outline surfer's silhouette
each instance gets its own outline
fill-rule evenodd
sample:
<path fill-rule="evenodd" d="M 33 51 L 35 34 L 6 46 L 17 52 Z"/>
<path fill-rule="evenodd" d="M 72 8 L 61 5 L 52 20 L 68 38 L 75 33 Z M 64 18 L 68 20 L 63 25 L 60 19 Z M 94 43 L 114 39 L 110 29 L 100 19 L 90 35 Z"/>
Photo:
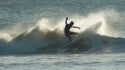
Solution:
<path fill-rule="evenodd" d="M 65 21 L 65 25 L 66 24 L 64 29 L 65 35 L 68 39 L 69 37 L 69 41 L 73 40 L 71 39 L 71 35 L 75 35 L 78 34 L 78 33 L 70 31 L 71 28 L 76 28 L 80 29 L 80 27 L 74 26 L 73 27 L 74 23 L 72 20 L 69 24 L 67 22 L 68 18 L 68 16 Z"/>

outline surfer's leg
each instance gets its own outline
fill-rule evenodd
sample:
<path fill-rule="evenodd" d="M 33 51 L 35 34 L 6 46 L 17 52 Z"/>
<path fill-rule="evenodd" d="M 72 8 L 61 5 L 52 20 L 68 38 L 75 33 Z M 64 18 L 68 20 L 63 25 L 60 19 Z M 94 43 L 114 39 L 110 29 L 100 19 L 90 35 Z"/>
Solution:
<path fill-rule="evenodd" d="M 68 39 L 69 37 L 69 42 L 72 40 L 70 35 L 67 35 Z"/>

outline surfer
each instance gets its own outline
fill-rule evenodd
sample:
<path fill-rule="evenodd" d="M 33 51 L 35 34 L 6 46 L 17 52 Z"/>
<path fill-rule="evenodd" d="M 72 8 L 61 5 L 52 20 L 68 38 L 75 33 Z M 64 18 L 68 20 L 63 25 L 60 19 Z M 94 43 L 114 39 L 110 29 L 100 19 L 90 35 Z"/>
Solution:
<path fill-rule="evenodd" d="M 65 21 L 65 25 L 66 24 L 64 29 L 65 35 L 68 39 L 69 37 L 69 41 L 71 41 L 72 40 L 70 35 L 74 35 L 79 34 L 75 32 L 71 32 L 70 29 L 72 28 L 76 28 L 80 29 L 80 27 L 74 26 L 73 27 L 74 23 L 72 20 L 69 24 L 67 22 L 68 18 L 68 16 Z"/>

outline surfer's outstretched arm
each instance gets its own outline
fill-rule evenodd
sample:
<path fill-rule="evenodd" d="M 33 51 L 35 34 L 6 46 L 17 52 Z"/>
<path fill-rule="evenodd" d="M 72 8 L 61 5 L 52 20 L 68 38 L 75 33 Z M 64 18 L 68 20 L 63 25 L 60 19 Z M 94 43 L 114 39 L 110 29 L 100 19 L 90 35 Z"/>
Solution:
<path fill-rule="evenodd" d="M 68 16 L 65 21 L 65 24 L 67 24 Z"/>
<path fill-rule="evenodd" d="M 76 28 L 80 29 L 80 27 L 74 26 L 71 28 Z"/>

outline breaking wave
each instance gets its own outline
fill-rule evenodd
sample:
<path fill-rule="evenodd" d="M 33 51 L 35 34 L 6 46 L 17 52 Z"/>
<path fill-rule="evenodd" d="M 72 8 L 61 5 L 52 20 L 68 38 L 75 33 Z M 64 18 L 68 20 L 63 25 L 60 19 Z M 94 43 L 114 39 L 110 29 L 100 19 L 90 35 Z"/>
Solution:
<path fill-rule="evenodd" d="M 62 20 L 57 22 L 59 24 L 51 24 L 53 23 L 48 20 L 50 19 L 44 18 L 40 19 L 37 23 L 37 24 L 32 26 L 32 28 L 29 28 L 25 31 L 20 32 L 16 31 L 17 34 L 14 34 L 13 30 L 13 29 L 10 31 L 2 31 L 0 37 L 0 54 L 25 54 L 44 53 L 83 53 L 102 52 L 106 52 L 110 53 L 117 52 L 124 52 L 125 41 L 124 36 L 120 36 L 116 34 L 114 34 L 113 30 L 114 26 L 119 27 L 115 25 L 115 22 L 107 19 L 111 18 L 112 17 L 108 14 L 112 14 L 113 16 L 112 20 L 118 17 L 119 16 L 118 13 L 113 10 L 113 12 L 111 11 L 101 11 L 97 13 L 93 13 L 87 16 L 78 16 L 80 15 L 71 16 L 72 19 L 75 23 L 75 25 L 80 27 L 82 29 L 80 30 L 74 29 L 70 29 L 79 33 L 80 34 L 73 36 L 72 35 L 73 41 L 69 43 L 66 42 L 68 41 L 66 37 L 64 36 L 63 31 L 65 25 L 64 23 L 65 19 Z M 117 21 L 117 22 L 121 24 L 121 23 Z M 112 22 L 112 25 L 113 26 L 109 26 L 111 25 Z M 16 25 L 15 28 L 16 30 Z M 70 21 L 70 19 L 68 20 Z M 12 31 L 13 33 L 11 33 Z M 19 26 L 18 27 L 19 29 Z"/>

